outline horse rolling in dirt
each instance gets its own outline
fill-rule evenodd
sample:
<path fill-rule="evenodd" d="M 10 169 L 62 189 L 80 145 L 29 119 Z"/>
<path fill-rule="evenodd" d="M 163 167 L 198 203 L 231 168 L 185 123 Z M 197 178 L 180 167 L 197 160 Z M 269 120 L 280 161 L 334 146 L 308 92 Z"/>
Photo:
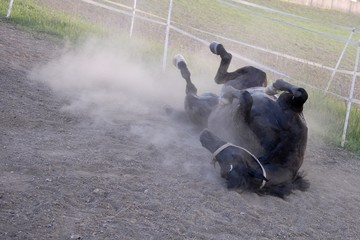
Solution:
<path fill-rule="evenodd" d="M 302 111 L 308 96 L 305 90 L 279 79 L 267 87 L 266 74 L 259 69 L 250 66 L 241 68 L 233 72 L 227 72 L 231 61 L 232 55 L 226 51 L 222 44 L 214 42 L 210 44 L 210 50 L 222 58 L 214 81 L 219 84 L 224 84 L 220 96 L 210 93 L 197 96 L 197 90 L 191 79 L 185 60 L 180 54 L 174 58 L 174 63 L 181 73 L 186 82 L 185 110 L 191 120 L 196 124 L 206 128 L 201 132 L 200 139 L 202 145 L 212 153 L 214 162 L 219 162 L 221 176 L 226 179 L 228 188 L 235 188 L 254 191 L 260 194 L 270 194 L 283 198 L 295 190 L 305 191 L 310 185 L 299 170 L 303 162 L 307 141 L 307 127 Z M 280 96 L 276 96 L 280 92 Z"/>

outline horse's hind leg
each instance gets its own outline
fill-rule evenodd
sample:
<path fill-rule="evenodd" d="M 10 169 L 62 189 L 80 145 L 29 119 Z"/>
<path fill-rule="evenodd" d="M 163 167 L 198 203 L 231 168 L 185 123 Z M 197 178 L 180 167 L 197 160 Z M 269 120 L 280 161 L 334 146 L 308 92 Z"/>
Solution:
<path fill-rule="evenodd" d="M 234 73 L 228 73 L 228 69 L 232 58 L 232 55 L 226 51 L 223 45 L 216 42 L 211 42 L 210 47 L 211 52 L 221 57 L 221 61 L 217 73 L 215 77 L 215 82 L 219 84 L 222 84 L 226 82 L 235 78 Z"/>
<path fill-rule="evenodd" d="M 191 81 L 191 76 L 190 71 L 189 71 L 185 60 L 183 56 L 181 55 L 176 55 L 173 60 L 173 64 L 179 69 L 182 76 L 185 79 L 186 83 L 186 94 L 192 94 L 196 95 L 197 93 L 197 89 L 193 83 Z"/>
<path fill-rule="evenodd" d="M 197 94 L 197 89 L 193 83 L 191 82 L 190 73 L 187 67 L 187 65 L 184 59 L 181 55 L 177 55 L 174 58 L 173 64 L 180 70 L 182 76 L 186 82 L 186 94 L 184 104 L 185 110 L 191 121 L 197 125 L 202 127 L 206 127 L 208 118 L 213 108 L 217 105 L 218 101 L 218 97 L 214 94 L 209 93 L 207 94 L 203 94 L 199 96 Z"/>
<path fill-rule="evenodd" d="M 240 68 L 233 72 L 227 72 L 232 58 L 232 55 L 226 51 L 223 45 L 213 41 L 210 45 L 211 52 L 221 57 L 221 61 L 217 73 L 215 77 L 215 82 L 219 84 L 224 84 L 230 81 L 232 81 L 228 84 L 240 90 L 248 88 L 253 87 L 267 86 L 267 80 L 266 73 L 259 69 L 252 66 L 248 66 Z"/>

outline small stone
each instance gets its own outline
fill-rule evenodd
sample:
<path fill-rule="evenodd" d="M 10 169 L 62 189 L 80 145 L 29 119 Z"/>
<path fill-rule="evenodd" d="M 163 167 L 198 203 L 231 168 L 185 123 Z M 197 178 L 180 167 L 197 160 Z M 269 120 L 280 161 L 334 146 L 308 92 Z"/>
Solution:
<path fill-rule="evenodd" d="M 77 234 L 72 234 L 74 235 L 71 235 L 70 239 L 73 239 L 78 240 L 82 239 L 81 236 Z"/>
<path fill-rule="evenodd" d="M 94 189 L 93 193 L 100 196 L 105 197 L 106 197 L 108 193 L 104 190 L 99 188 L 95 188 L 97 189 Z"/>

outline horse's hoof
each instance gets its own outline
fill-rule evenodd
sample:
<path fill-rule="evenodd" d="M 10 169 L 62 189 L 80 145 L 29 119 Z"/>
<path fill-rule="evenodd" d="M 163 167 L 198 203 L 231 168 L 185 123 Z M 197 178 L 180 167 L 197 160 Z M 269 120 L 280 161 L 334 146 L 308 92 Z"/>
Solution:
<path fill-rule="evenodd" d="M 230 61 L 232 57 L 232 55 L 226 51 L 223 45 L 219 43 L 215 42 L 212 42 L 209 46 L 212 53 L 213 53 L 220 56 L 223 59 L 227 61 Z"/>
<path fill-rule="evenodd" d="M 230 104 L 232 101 L 230 101 L 230 99 L 225 97 L 221 97 L 223 98 L 220 98 L 219 105 L 223 106 L 226 105 Z"/>
<path fill-rule="evenodd" d="M 265 89 L 265 93 L 268 95 L 273 96 L 277 94 L 278 94 L 278 90 L 272 85 L 274 84 L 272 84 L 268 85 Z"/>
<path fill-rule="evenodd" d="M 174 66 L 178 68 L 179 69 L 180 69 L 179 67 L 179 63 L 181 63 L 185 64 L 186 67 L 187 64 L 184 58 L 181 54 L 177 54 L 179 55 L 174 56 L 173 61 Z"/>
<path fill-rule="evenodd" d="M 220 44 L 218 42 L 214 41 L 212 42 L 211 42 L 209 46 L 210 50 L 213 54 L 219 55 L 217 51 L 217 48 Z"/>

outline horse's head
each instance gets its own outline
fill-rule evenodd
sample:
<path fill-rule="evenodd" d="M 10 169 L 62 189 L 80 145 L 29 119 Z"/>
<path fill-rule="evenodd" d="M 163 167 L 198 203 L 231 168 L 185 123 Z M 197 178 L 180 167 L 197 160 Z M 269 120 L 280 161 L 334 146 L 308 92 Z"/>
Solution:
<path fill-rule="evenodd" d="M 221 176 L 227 180 L 227 184 L 228 188 L 240 188 L 245 189 L 250 187 L 256 182 L 260 182 L 266 180 L 263 174 L 259 168 L 257 168 L 251 155 L 242 149 L 229 143 L 223 141 L 211 132 L 206 129 L 202 131 L 200 136 L 200 140 L 203 146 L 213 153 L 213 157 L 214 165 L 217 161 L 220 167 L 220 172 Z"/>

